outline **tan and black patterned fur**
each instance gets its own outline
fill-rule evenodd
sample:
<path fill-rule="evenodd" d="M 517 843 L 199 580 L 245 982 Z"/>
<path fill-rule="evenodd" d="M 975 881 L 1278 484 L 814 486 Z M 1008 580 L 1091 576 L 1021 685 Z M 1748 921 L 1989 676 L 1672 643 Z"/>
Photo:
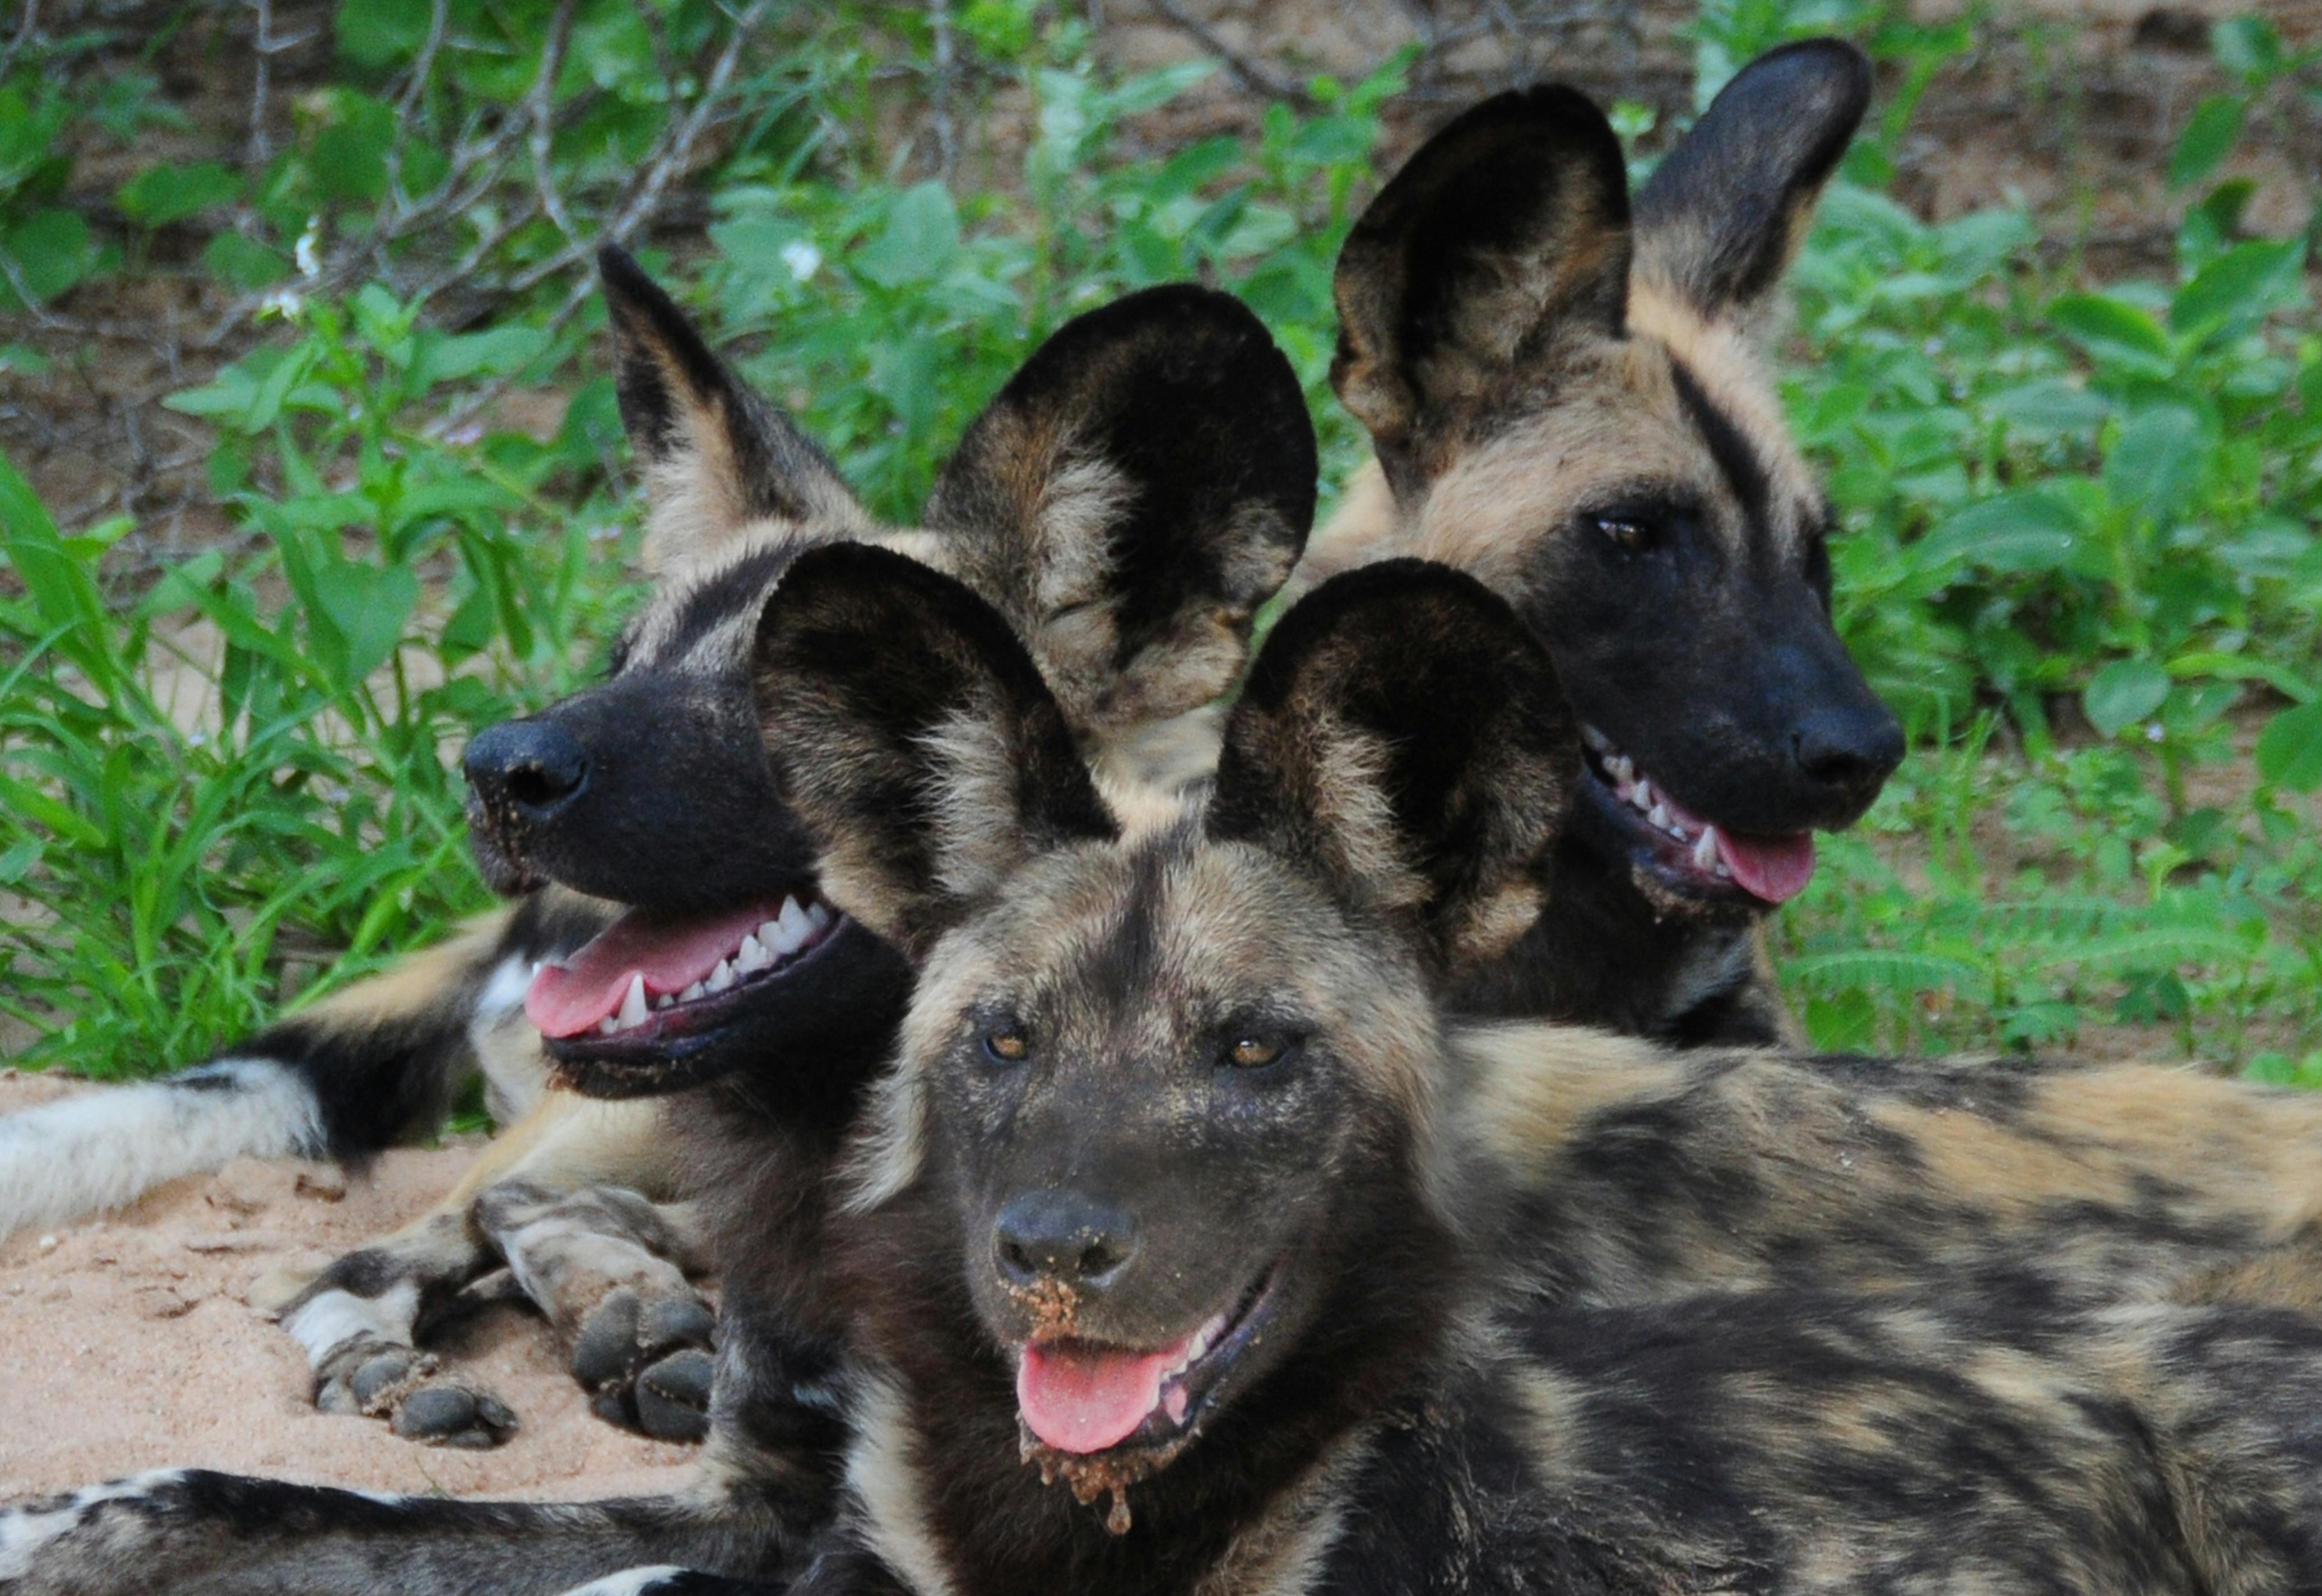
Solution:
<path fill-rule="evenodd" d="M 769 609 L 760 659 L 769 744 L 802 821 L 827 839 L 838 900 L 901 945 L 919 969 L 895 1078 L 854 1150 L 828 1237 L 862 1357 L 846 1512 L 786 1590 L 801 1592 L 2243 1592 L 2309 1591 L 2322 1576 L 2322 1319 L 2284 1293 L 2322 1193 L 2322 1116 L 2301 1097 L 2159 1069 L 2083 1070 L 1692 1051 L 1548 1025 L 1477 1024 L 1443 1008 L 1463 970 L 1522 937 L 1575 781 L 1578 748 L 1528 627 L 1473 581 L 1437 567 L 1391 562 L 1326 583 L 1284 617 L 1229 721 L 1215 789 L 1168 813 L 1109 806 L 1020 650 L 965 592 L 870 550 L 805 558 Z M 1012 1379 L 1028 1338 L 1160 1347 L 1224 1309 L 1223 1363 L 1196 1362 L 1187 1413 L 1090 1456 L 1038 1445 L 1020 1426 Z M 904 829 L 864 793 L 898 781 L 955 795 Z M 741 1189 L 712 1223 L 746 1275 L 754 1193 Z M 960 768 L 958 748 L 1028 779 L 992 784 Z M 765 1589 L 672 1578 L 646 1591 Z"/>

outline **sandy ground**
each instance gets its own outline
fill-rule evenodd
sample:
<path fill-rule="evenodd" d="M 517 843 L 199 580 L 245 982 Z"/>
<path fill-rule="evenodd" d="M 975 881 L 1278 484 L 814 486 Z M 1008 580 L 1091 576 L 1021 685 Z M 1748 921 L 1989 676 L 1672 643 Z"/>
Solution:
<path fill-rule="evenodd" d="M 590 1416 L 542 1321 L 515 1307 L 493 1307 L 461 1328 L 445 1359 L 517 1409 L 522 1427 L 503 1448 L 483 1453 L 434 1450 L 398 1440 L 376 1420 L 319 1416 L 308 1403 L 309 1373 L 300 1348 L 247 1303 L 252 1284 L 278 1267 L 310 1268 L 416 1215 L 452 1184 L 482 1142 L 470 1138 L 433 1150 L 396 1151 L 352 1179 L 330 1164 L 241 1161 L 215 1174 L 173 1182 L 113 1218 L 0 1243 L 0 1501 L 165 1466 L 196 1466 L 397 1491 L 581 1498 L 673 1488 L 688 1477 L 694 1449 L 652 1442 L 619 1432 Z M 0 1071 L 0 1114 L 94 1087 Z"/>

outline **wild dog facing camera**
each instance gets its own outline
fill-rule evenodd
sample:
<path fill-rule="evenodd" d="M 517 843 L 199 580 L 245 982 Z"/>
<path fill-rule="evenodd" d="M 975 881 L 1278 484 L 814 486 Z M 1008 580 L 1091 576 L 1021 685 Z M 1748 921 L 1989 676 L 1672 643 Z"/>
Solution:
<path fill-rule="evenodd" d="M 1348 237 L 1337 272 L 1341 335 L 1333 379 L 1344 403 L 1371 430 L 1391 503 L 1370 507 L 1394 531 L 1388 546 L 1468 569 L 1510 600 L 1548 646 L 1590 742 L 1582 832 L 1663 912 L 1754 912 L 1802 891 L 1814 869 L 1813 830 L 1845 827 L 1867 808 L 1904 753 L 1900 729 L 1851 662 L 1830 620 L 1829 505 L 1788 435 L 1753 337 L 1869 98 L 1869 67 L 1851 45 L 1815 40 L 1772 51 L 1738 73 L 1631 201 L 1620 144 L 1601 113 L 1575 89 L 1549 86 L 1498 96 L 1460 115 L 1427 142 L 1376 198 Z"/>
<path fill-rule="evenodd" d="M 760 610 L 800 550 L 846 540 L 881 541 L 961 575 L 998 606 L 1059 692 L 1079 744 L 1100 752 L 1218 696 L 1239 672 L 1253 615 L 1289 573 L 1311 523 L 1315 489 L 1313 436 L 1295 376 L 1257 318 L 1230 297 L 1184 285 L 1147 290 L 1071 320 L 1042 345 L 971 427 L 933 493 L 922 529 L 877 528 L 817 446 L 719 361 L 677 306 L 622 252 L 603 256 L 623 411 L 650 500 L 644 558 L 659 580 L 653 601 L 625 629 L 608 680 L 535 716 L 480 732 L 467 752 L 473 837 L 489 879 L 512 892 L 549 881 L 617 905 L 620 917 L 582 949 L 535 973 L 526 1006 L 567 1081 L 600 1096 L 675 1090 L 756 1059 L 878 1053 L 882 1017 L 900 1014 L 909 977 L 892 951 L 830 906 L 816 887 L 814 851 L 769 780 L 750 701 L 747 662 Z"/>
<path fill-rule="evenodd" d="M 1500 952 L 1539 909 L 1539 877 L 1577 775 L 1579 745 L 1545 655 L 1508 606 L 1456 571 L 1398 561 L 1335 578 L 1289 611 L 1269 638 L 1232 713 L 1213 792 L 1166 816 L 1110 812 L 1032 661 L 995 613 L 956 582 L 880 550 L 839 547 L 802 555 L 765 611 L 756 679 L 763 731 L 783 793 L 826 848 L 825 890 L 910 954 L 920 977 L 903 1035 L 901 1073 L 856 1170 L 854 1291 L 872 1352 L 914 1371 L 910 1419 L 963 1484 L 944 1493 L 969 1525 L 1025 1486 L 1018 1448 L 1088 1502 L 1110 1492 L 1116 1533 L 1144 1511 L 1135 1484 L 1198 1501 L 1293 1462 L 1378 1396 L 1434 1320 L 1420 1303 L 1450 1249 L 1417 1175 L 1433 1088 L 1434 995 L 1463 968 Z M 1185 1516 L 1161 1505 L 1155 1518 L 1193 1544 Z"/>

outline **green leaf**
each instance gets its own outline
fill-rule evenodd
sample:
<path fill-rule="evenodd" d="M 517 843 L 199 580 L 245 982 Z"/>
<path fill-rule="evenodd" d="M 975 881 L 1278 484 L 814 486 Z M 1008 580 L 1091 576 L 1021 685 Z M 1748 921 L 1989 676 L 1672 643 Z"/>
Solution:
<path fill-rule="evenodd" d="M 2104 471 L 2105 485 L 2116 503 L 2140 510 L 2158 520 L 2172 517 L 2188 500 L 2199 479 L 2212 437 L 2205 416 L 2186 405 L 2170 403 L 2150 406 L 2135 413 L 2124 424 L 2107 455 Z"/>
<path fill-rule="evenodd" d="M 60 209 L 38 212 L 7 230 L 0 243 L 35 302 L 46 302 L 77 285 L 96 270 L 101 255 L 86 221 L 77 214 Z M 5 279 L 0 279 L 0 308 L 17 308 L 15 296 Z"/>
<path fill-rule="evenodd" d="M 412 58 L 426 36 L 432 11 L 432 0 L 341 0 L 333 26 L 339 53 L 352 63 L 376 70 Z"/>
<path fill-rule="evenodd" d="M 952 197 L 940 183 L 931 181 L 916 186 L 896 199 L 889 212 L 886 226 L 878 236 L 855 252 L 852 264 L 865 277 L 882 287 L 894 288 L 934 281 L 949 271 L 960 250 L 960 225 Z"/>
<path fill-rule="evenodd" d="M 352 561 L 333 560 L 316 573 L 316 594 L 345 642 L 347 682 L 351 684 L 361 681 L 383 664 L 398 641 L 420 595 L 416 575 L 407 566 L 380 567 Z"/>
<path fill-rule="evenodd" d="M 2151 660 L 2116 660 L 2098 670 L 2082 693 L 2082 707 L 2090 723 L 2107 738 L 2116 737 L 2124 729 L 2145 720 L 2160 708 L 2168 693 L 2171 679 L 2163 665 Z"/>
<path fill-rule="evenodd" d="M 413 387 L 421 391 L 438 383 L 464 381 L 481 376 L 504 376 L 515 372 L 541 354 L 552 340 L 544 329 L 517 325 L 496 327 L 472 334 L 428 335 L 423 338 L 412 366 Z"/>
<path fill-rule="evenodd" d="M 2069 562 L 2083 526 L 2076 510 L 2061 497 L 2042 489 L 2012 491 L 1970 505 L 1948 518 L 1919 541 L 1914 551 L 1922 568 L 1934 573 L 1954 564 L 2003 573 L 2037 573 L 2060 569 Z"/>
<path fill-rule="evenodd" d="M 2211 37 L 2212 49 L 2220 64 L 2253 85 L 2272 78 L 2281 70 L 2283 63 L 2281 40 L 2272 23 L 2260 15 L 2244 14 L 2220 21 L 2213 26 Z"/>
<path fill-rule="evenodd" d="M 211 207 L 237 201 L 243 192 L 240 177 L 219 162 L 205 161 L 183 166 L 164 162 L 147 169 L 116 191 L 116 203 L 130 219 L 148 227 L 158 227 L 193 216 Z"/>
<path fill-rule="evenodd" d="M 2295 290 L 2300 284 L 2305 244 L 2303 239 L 2255 241 L 2240 243 L 2208 263 L 2178 292 L 2170 309 L 2170 326 L 2184 334 L 2217 326 L 2236 326 L 2253 324 L 2286 300 L 2285 289 Z"/>
<path fill-rule="evenodd" d="M 2049 305 L 2049 318 L 2057 328 L 2087 352 L 2099 367 L 2115 367 L 2133 375 L 2154 377 L 2171 376 L 2175 367 L 2175 347 L 2165 329 L 2148 313 L 2115 297 L 2100 294 L 2078 294 L 2062 296 Z"/>
<path fill-rule="evenodd" d="M 211 238 L 202 252 L 203 262 L 212 274 L 230 287 L 245 293 L 270 287 L 290 276 L 291 261 L 278 251 L 233 232 L 221 232 Z"/>
<path fill-rule="evenodd" d="M 2205 98 L 2195 110 L 2172 152 L 2168 174 L 2171 187 L 2183 188 L 2206 179 L 2231 151 L 2240 136 L 2246 104 L 2240 96 L 2216 95 Z"/>
<path fill-rule="evenodd" d="M 2260 735 L 2256 748 L 2256 761 L 2260 773 L 2269 783 L 2308 793 L 2322 785 L 2322 702 L 2298 705 L 2276 714 Z"/>

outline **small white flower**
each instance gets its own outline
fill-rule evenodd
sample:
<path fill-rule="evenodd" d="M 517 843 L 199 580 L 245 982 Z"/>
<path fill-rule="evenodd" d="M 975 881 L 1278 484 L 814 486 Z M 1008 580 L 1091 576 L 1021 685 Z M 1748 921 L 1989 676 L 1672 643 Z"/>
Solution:
<path fill-rule="evenodd" d="M 2144 734 L 2149 743 L 2159 744 L 2165 740 L 2166 733 L 2162 722 L 2155 720 L 2148 723 L 2144 729 Z"/>
<path fill-rule="evenodd" d="M 296 319 L 303 309 L 303 298 L 295 290 L 285 287 L 268 296 L 261 301 L 261 309 L 287 319 Z"/>
<path fill-rule="evenodd" d="M 803 283 L 813 276 L 822 262 L 822 254 L 815 245 L 806 240 L 795 240 L 782 248 L 780 254 L 796 282 Z"/>
<path fill-rule="evenodd" d="M 321 216 L 316 215 L 310 217 L 306 228 L 294 246 L 294 255 L 297 268 L 303 277 L 311 280 L 320 275 L 320 266 L 318 250 Z"/>

